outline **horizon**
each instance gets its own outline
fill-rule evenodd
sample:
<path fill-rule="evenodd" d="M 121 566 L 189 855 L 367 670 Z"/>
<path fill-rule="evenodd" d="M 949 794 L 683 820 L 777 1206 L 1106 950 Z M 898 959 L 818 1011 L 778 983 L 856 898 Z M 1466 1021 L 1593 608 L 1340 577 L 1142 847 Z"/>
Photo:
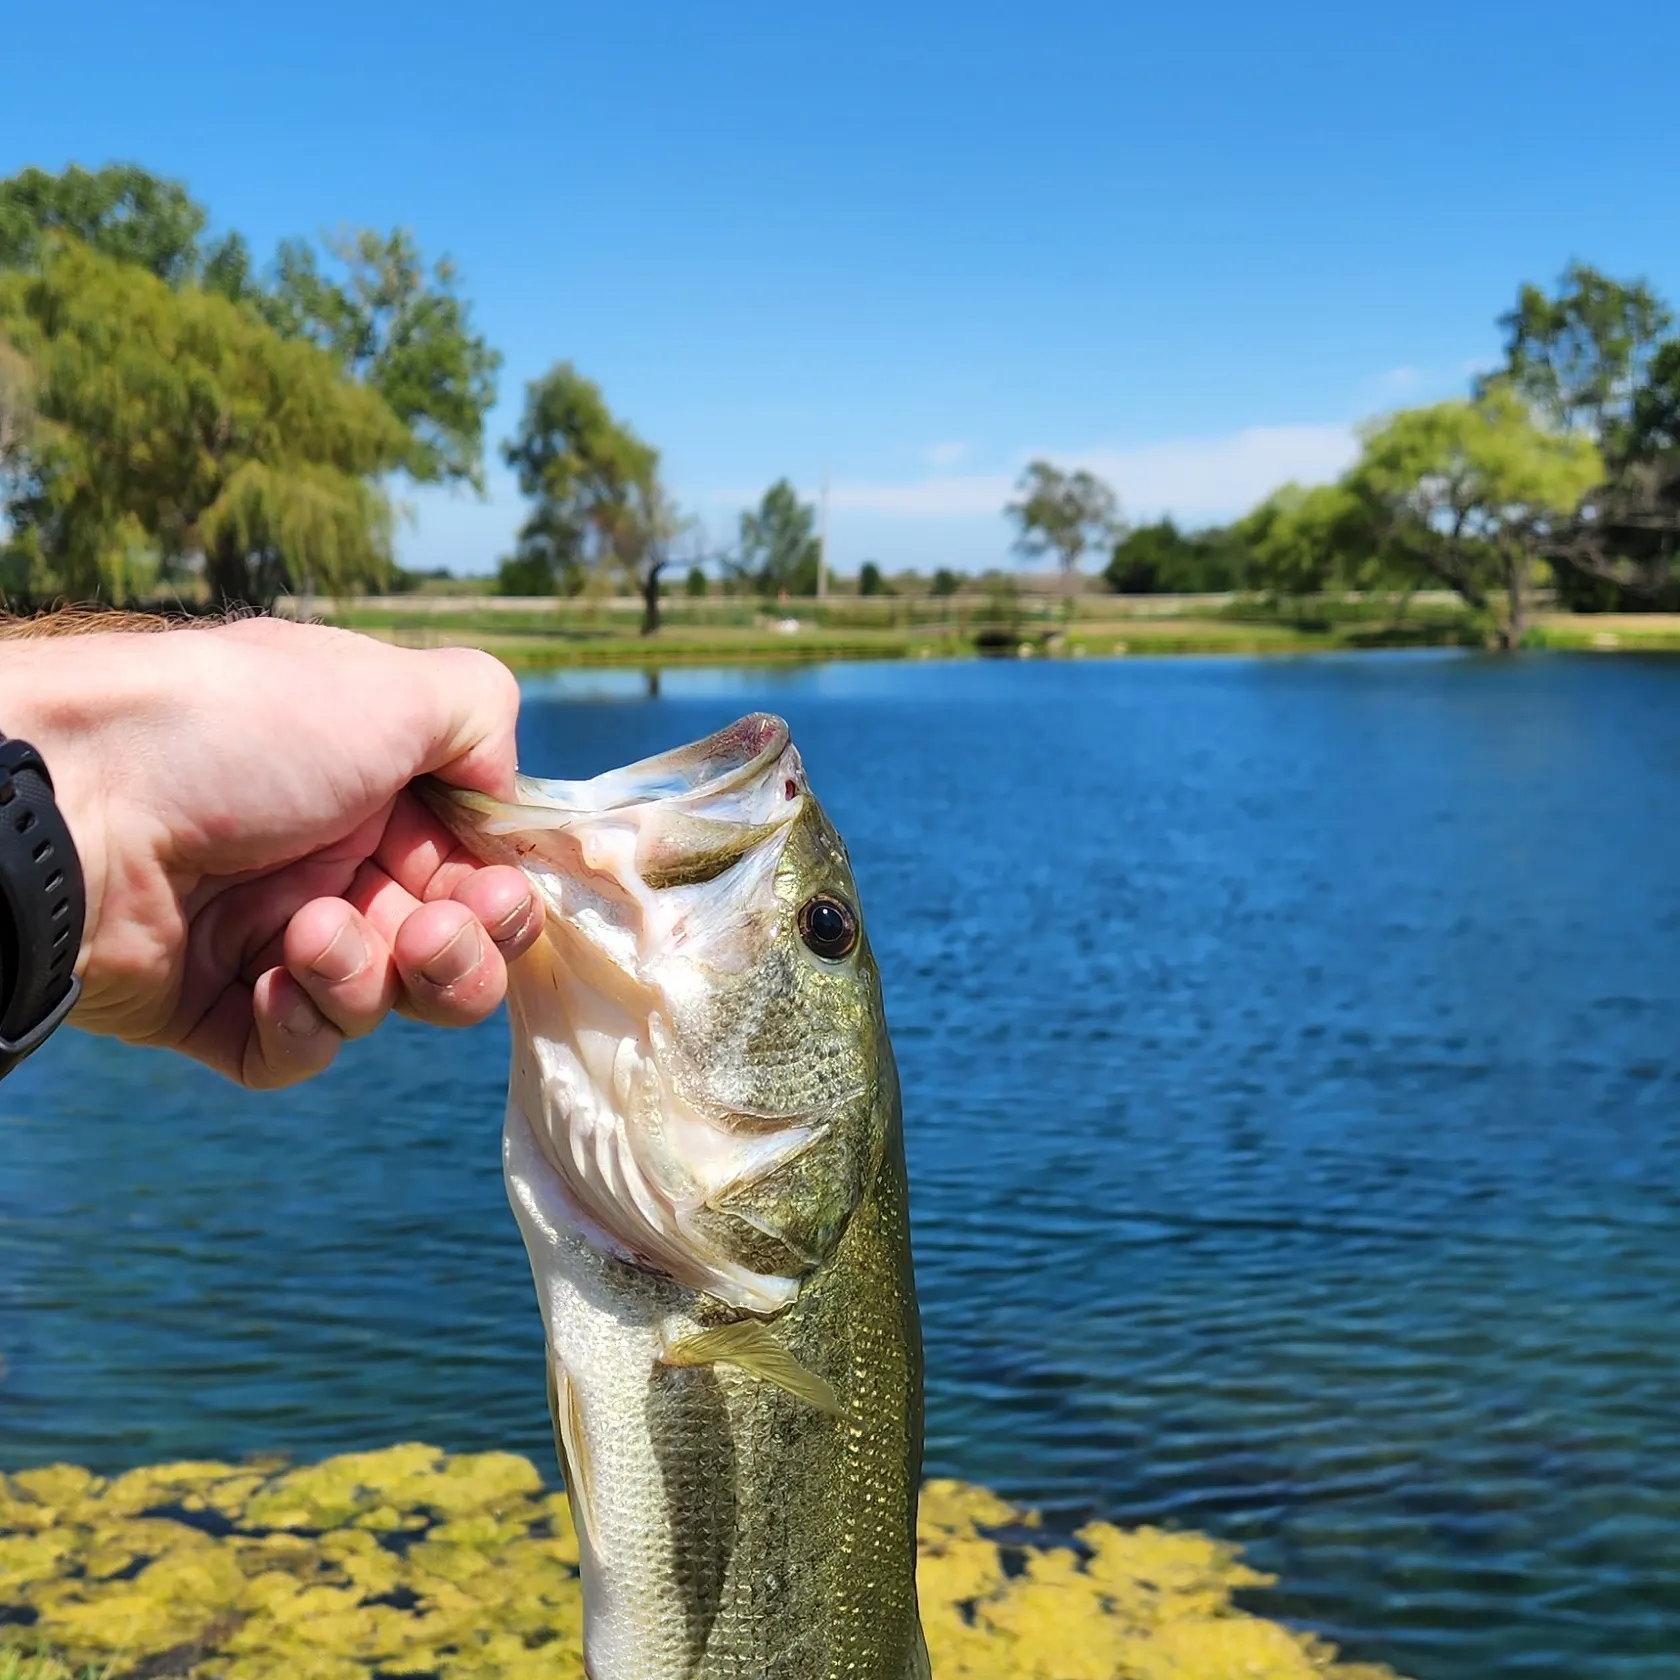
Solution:
<path fill-rule="evenodd" d="M 279 238 L 353 224 L 411 227 L 427 259 L 453 257 L 478 327 L 506 357 L 486 439 L 489 498 L 406 488 L 417 518 L 398 532 L 403 565 L 478 576 L 508 551 L 524 509 L 496 447 L 516 424 L 524 383 L 563 358 L 600 383 L 612 408 L 660 451 L 675 494 L 718 537 L 780 476 L 814 502 L 827 478 L 834 571 L 1023 568 L 1001 510 L 1024 463 L 1037 455 L 1107 477 L 1134 526 L 1168 514 L 1186 530 L 1235 517 L 1287 480 L 1324 481 L 1352 460 L 1355 425 L 1377 411 L 1455 395 L 1500 353 L 1497 319 L 1525 280 L 1548 286 L 1573 258 L 1680 294 L 1680 237 L 1662 216 L 1666 74 L 1680 19 L 1614 7 L 1612 25 L 1576 41 L 1557 3 L 1533 9 L 1518 40 L 1502 7 L 1432 8 L 1393 23 L 1301 3 L 1259 18 L 1229 4 L 1148 19 L 1071 6 L 1030 37 L 1002 7 L 854 11 L 842 26 L 753 7 L 720 22 L 641 4 L 601 17 L 573 7 L 535 20 L 372 2 L 349 10 L 306 4 L 283 39 L 258 41 L 256 20 L 224 17 L 213 36 L 179 3 L 137 15 L 98 2 L 14 20 L 14 62 L 47 64 L 75 20 L 79 75 L 20 77 L 0 122 L 0 172 L 127 160 L 185 182 L 219 229 L 239 228 L 264 262 Z M 1553 86 L 1560 39 L 1581 83 L 1616 87 L 1618 119 L 1548 141 L 1534 87 Z M 379 75 L 368 77 L 361 39 L 379 42 Z"/>

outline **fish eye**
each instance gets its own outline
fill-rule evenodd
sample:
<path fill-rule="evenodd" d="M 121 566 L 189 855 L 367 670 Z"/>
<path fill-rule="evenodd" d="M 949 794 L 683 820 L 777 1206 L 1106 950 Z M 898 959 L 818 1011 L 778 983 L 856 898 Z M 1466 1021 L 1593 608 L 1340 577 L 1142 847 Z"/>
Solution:
<path fill-rule="evenodd" d="M 859 934 L 856 913 L 842 900 L 830 894 L 818 894 L 807 900 L 800 910 L 798 921 L 800 936 L 809 949 L 820 958 L 831 961 L 841 960 L 855 948 Z"/>

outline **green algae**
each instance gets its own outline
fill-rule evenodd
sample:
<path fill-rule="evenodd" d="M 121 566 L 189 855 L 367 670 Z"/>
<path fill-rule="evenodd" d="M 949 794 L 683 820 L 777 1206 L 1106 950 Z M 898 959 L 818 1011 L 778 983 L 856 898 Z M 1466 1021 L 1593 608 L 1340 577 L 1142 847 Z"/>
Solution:
<path fill-rule="evenodd" d="M 0 1477 L 0 1680 L 73 1680 L 78 1670 L 115 1680 L 371 1680 L 423 1674 L 442 1680 L 582 1680 L 577 1543 L 563 1495 L 547 1491 L 530 1461 L 504 1452 L 450 1456 L 428 1445 L 406 1444 L 298 1468 L 195 1462 L 148 1467 L 108 1480 L 64 1464 Z M 1205 1536 L 1090 1524 L 1070 1544 L 1032 1543 L 1037 1520 L 983 1490 L 941 1480 L 925 1486 L 920 1521 L 920 1590 L 936 1680 L 1393 1680 L 1386 1669 L 1338 1662 L 1333 1646 L 1237 1608 L 1233 1593 L 1270 1580 L 1240 1562 L 1234 1549 Z"/>

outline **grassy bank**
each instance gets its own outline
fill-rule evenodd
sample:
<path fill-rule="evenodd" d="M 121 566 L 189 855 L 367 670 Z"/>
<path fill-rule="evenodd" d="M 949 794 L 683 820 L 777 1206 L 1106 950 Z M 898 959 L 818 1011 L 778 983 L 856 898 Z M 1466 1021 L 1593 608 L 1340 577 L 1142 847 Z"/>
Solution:
<path fill-rule="evenodd" d="M 1415 597 L 1405 603 L 1346 597 L 1284 603 L 1237 597 L 1142 598 L 1085 596 L 1070 619 L 1056 598 L 1023 598 L 1007 614 L 981 601 L 932 599 L 793 602 L 769 611 L 746 600 L 673 603 L 664 627 L 651 638 L 638 634 L 640 604 L 628 601 L 550 602 L 399 597 L 314 603 L 312 610 L 326 621 L 409 646 L 469 645 L 492 652 L 518 670 L 581 666 L 659 666 L 969 657 L 984 653 L 1008 657 L 1101 657 L 1182 655 L 1289 654 L 1401 647 L 1480 647 L 1487 628 L 1451 597 Z M 1680 615 L 1583 615 L 1542 613 L 1529 639 L 1535 646 L 1596 651 L 1680 651 Z"/>
<path fill-rule="evenodd" d="M 112 1680 L 353 1680 L 421 1674 L 451 1680 L 582 1680 L 576 1539 L 563 1495 L 547 1491 L 530 1461 L 505 1453 L 447 1456 L 428 1446 L 406 1445 L 289 1470 L 270 1463 L 157 1465 L 108 1480 L 63 1465 L 0 1476 L 0 1680 L 65 1680 L 88 1673 Z M 1089 1524 L 1069 1543 L 1038 1537 L 1036 1520 L 981 1489 L 935 1481 L 924 1490 L 919 1531 L 921 1592 L 935 1680 L 1392 1680 L 1386 1669 L 1339 1662 L 1332 1646 L 1239 1609 L 1233 1594 L 1268 1582 L 1209 1537 Z"/>

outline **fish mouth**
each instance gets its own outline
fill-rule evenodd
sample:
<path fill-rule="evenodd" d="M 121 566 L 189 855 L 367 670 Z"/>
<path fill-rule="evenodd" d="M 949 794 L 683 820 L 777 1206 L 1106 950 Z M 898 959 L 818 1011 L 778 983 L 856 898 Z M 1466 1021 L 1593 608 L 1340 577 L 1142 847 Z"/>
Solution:
<path fill-rule="evenodd" d="M 816 809 L 785 721 L 759 712 L 694 743 L 582 782 L 518 778 L 512 801 L 428 782 L 424 799 L 475 857 L 521 867 L 546 905 L 546 936 L 510 967 L 509 1005 L 515 1028 L 510 1100 L 555 1172 L 567 1217 L 607 1251 L 740 1308 L 765 1314 L 779 1310 L 797 1293 L 797 1280 L 752 1272 L 715 1249 L 705 1223 L 720 1199 L 792 1161 L 823 1134 L 823 1121 L 810 1115 L 750 1114 L 714 1083 L 711 999 L 721 988 L 748 984 L 792 914 L 776 890 L 781 858 L 800 817 Z"/>
<path fill-rule="evenodd" d="M 772 714 L 754 713 L 701 740 L 583 781 L 516 776 L 516 798 L 509 802 L 426 777 L 418 784 L 427 801 L 465 842 L 478 835 L 499 836 L 531 829 L 567 827 L 580 818 L 600 816 L 655 804 L 686 807 L 704 806 L 716 817 L 738 805 L 759 806 L 768 772 L 791 750 L 786 721 Z"/>
<path fill-rule="evenodd" d="M 463 844 L 484 862 L 519 864 L 540 879 L 544 863 L 582 863 L 589 872 L 616 875 L 622 887 L 658 890 L 710 881 L 779 833 L 806 806 L 806 776 L 784 719 L 756 712 L 699 741 L 583 781 L 516 777 L 515 798 L 506 801 L 424 777 L 418 787 L 423 799 Z M 625 856 L 624 838 L 631 837 L 633 856 Z M 569 835 L 576 849 L 559 841 Z"/>

